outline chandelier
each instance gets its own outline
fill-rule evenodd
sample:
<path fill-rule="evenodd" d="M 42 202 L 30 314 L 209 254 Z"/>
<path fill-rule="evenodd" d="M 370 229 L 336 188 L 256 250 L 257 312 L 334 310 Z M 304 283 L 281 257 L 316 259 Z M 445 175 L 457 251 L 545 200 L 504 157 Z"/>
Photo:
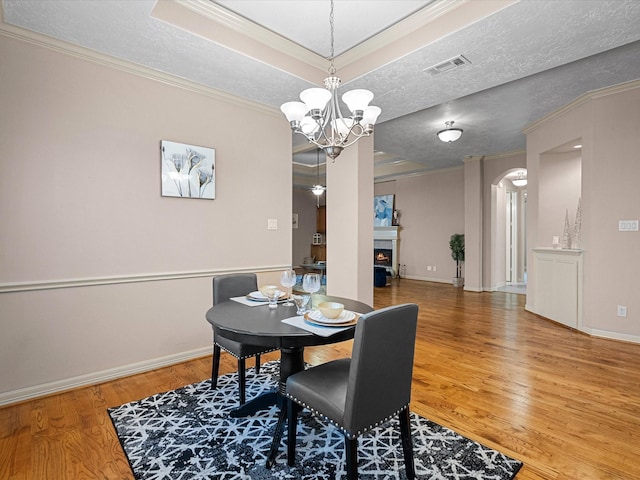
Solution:
<path fill-rule="evenodd" d="M 460 138 L 464 130 L 457 128 L 453 128 L 454 121 L 448 121 L 444 123 L 446 128 L 442 130 L 437 133 L 438 138 L 442 141 L 448 143 L 454 142 Z"/>
<path fill-rule="evenodd" d="M 291 126 L 292 131 L 303 135 L 312 143 L 325 151 L 326 155 L 334 160 L 341 153 L 344 148 L 353 144 L 362 137 L 371 135 L 376 121 L 381 112 L 380 107 L 368 105 L 373 98 L 373 93 L 364 89 L 354 89 L 343 94 L 342 99 L 350 111 L 351 116 L 343 117 L 338 103 L 337 90 L 341 83 L 334 66 L 334 1 L 330 0 L 330 59 L 329 76 L 323 80 L 325 88 L 312 88 L 304 90 L 300 94 L 301 102 L 293 101 L 282 104 L 281 110 L 285 115 Z"/>
<path fill-rule="evenodd" d="M 323 194 L 326 188 L 325 186 L 321 185 L 320 181 L 319 172 L 319 157 L 320 149 L 316 149 L 317 157 L 317 182 L 311 189 L 313 194 L 319 197 Z"/>

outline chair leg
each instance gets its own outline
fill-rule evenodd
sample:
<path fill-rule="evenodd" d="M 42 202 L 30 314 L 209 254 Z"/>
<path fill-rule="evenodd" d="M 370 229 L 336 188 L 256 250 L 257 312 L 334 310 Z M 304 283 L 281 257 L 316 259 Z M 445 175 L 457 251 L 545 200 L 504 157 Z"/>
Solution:
<path fill-rule="evenodd" d="M 401 434 L 401 439 L 405 464 L 406 475 L 409 480 L 415 479 L 415 471 L 413 451 L 413 446 L 410 423 L 410 413 L 408 407 L 399 413 L 399 417 Z"/>
<path fill-rule="evenodd" d="M 288 426 L 287 449 L 288 466 L 295 466 L 296 448 L 297 424 L 297 417 L 300 407 L 290 399 L 287 399 Z"/>
<path fill-rule="evenodd" d="M 245 371 L 246 365 L 245 359 L 238 359 L 238 372 L 239 378 L 238 376 L 239 388 L 239 404 L 242 405 L 245 403 L 245 399 L 246 397 L 245 393 L 246 373 Z"/>
<path fill-rule="evenodd" d="M 255 372 L 257 376 L 260 372 L 260 354 L 257 354 L 255 357 L 256 361 L 255 368 Z"/>
<path fill-rule="evenodd" d="M 358 458 L 357 454 L 358 442 L 357 438 L 351 439 L 345 438 L 345 446 L 346 466 L 347 480 L 358 480 L 358 469 L 357 471 Z"/>
<path fill-rule="evenodd" d="M 217 389 L 217 381 L 218 377 L 220 360 L 221 348 L 216 344 L 214 344 L 212 364 L 211 388 L 212 389 Z"/>

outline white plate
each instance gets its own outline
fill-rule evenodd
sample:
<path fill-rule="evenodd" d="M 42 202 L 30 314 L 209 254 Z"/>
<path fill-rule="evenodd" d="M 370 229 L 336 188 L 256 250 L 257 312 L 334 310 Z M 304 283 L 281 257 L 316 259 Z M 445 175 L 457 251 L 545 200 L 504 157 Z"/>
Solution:
<path fill-rule="evenodd" d="M 260 301 L 268 301 L 268 298 L 263 294 L 259 291 L 255 291 L 248 294 L 247 293 L 247 298 L 251 300 Z M 282 292 L 279 298 L 280 299 L 281 299 L 286 296 L 286 292 Z"/>
<path fill-rule="evenodd" d="M 356 318 L 356 313 L 346 310 L 344 310 L 337 318 L 333 319 L 326 318 L 319 310 L 312 310 L 306 314 L 307 319 L 315 322 L 327 325 L 335 324 L 338 325 L 348 323 L 352 321 Z"/>

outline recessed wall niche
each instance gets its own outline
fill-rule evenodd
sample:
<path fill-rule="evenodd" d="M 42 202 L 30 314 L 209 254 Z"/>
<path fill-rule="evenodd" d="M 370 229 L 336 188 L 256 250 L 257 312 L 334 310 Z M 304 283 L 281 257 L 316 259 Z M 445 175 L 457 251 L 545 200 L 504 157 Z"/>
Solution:
<path fill-rule="evenodd" d="M 581 139 L 576 139 L 541 154 L 539 165 L 539 205 L 538 246 L 545 247 L 552 247 L 553 238 L 557 236 L 562 246 L 566 218 L 572 234 L 576 218 L 576 214 L 581 193 L 582 161 Z"/>

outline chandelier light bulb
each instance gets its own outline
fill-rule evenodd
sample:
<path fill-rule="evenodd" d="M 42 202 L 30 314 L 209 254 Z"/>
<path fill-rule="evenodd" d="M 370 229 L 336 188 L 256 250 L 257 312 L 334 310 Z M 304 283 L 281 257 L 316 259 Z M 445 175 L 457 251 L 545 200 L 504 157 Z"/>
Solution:
<path fill-rule="evenodd" d="M 282 104 L 280 108 L 285 115 L 287 119 L 290 123 L 297 122 L 301 122 L 304 117 L 308 111 L 307 107 L 304 103 L 300 102 L 287 102 Z"/>
<path fill-rule="evenodd" d="M 309 116 L 305 116 L 300 123 L 300 129 L 304 135 L 312 135 L 319 130 L 319 126 L 317 122 L 310 117 Z"/>
<path fill-rule="evenodd" d="M 325 89 L 319 88 L 311 88 L 305 90 L 300 93 L 300 98 L 308 108 L 308 111 L 322 111 L 330 100 L 332 96 L 331 92 Z"/>
<path fill-rule="evenodd" d="M 338 132 L 341 137 L 346 137 L 355 124 L 355 120 L 348 118 L 339 118 L 341 119 L 332 120 L 331 125 L 334 130 Z"/>
<path fill-rule="evenodd" d="M 355 117 L 362 117 L 362 112 L 367 108 L 369 103 L 374 97 L 373 93 L 367 90 L 363 89 L 356 89 L 347 92 L 343 94 L 342 99 L 354 116 Z"/>
<path fill-rule="evenodd" d="M 366 125 L 375 125 L 378 117 L 381 113 L 381 108 L 376 106 L 368 106 L 364 111 L 362 123 Z"/>

